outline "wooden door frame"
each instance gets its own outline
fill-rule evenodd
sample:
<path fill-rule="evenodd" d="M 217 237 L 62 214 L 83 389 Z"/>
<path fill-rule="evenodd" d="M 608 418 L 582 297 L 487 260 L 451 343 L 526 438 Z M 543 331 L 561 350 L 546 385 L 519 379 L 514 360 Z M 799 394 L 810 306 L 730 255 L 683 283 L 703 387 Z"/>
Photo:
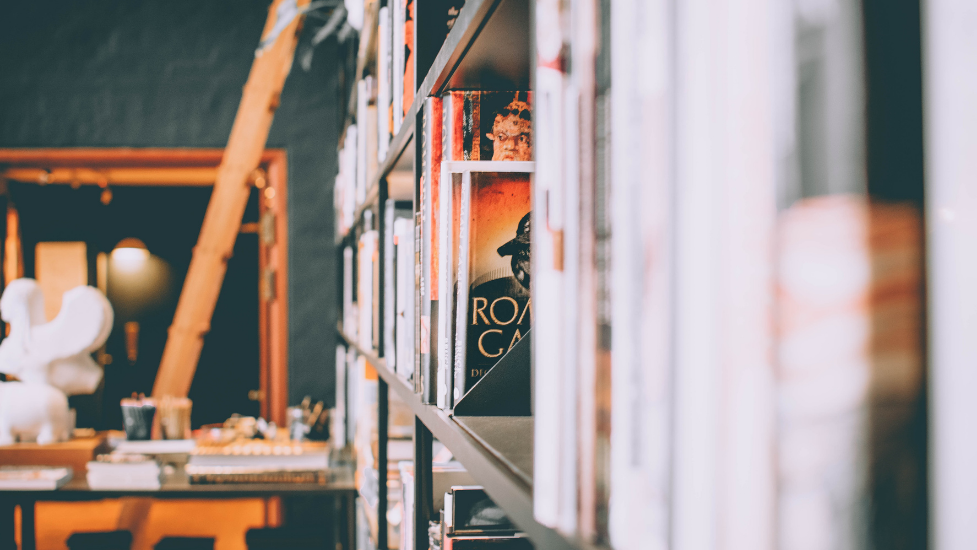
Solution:
<path fill-rule="evenodd" d="M 42 184 L 97 185 L 102 187 L 123 186 L 211 186 L 224 153 L 224 149 L 208 148 L 44 148 L 0 149 L 0 181 L 13 180 Z M 288 260 L 287 171 L 287 155 L 283 149 L 265 149 L 259 167 L 265 174 L 255 174 L 251 183 L 260 188 L 259 214 L 269 227 L 242 227 L 242 231 L 255 231 L 259 233 L 259 299 L 259 383 L 261 415 L 281 426 L 285 424 L 285 412 L 288 401 Z"/>

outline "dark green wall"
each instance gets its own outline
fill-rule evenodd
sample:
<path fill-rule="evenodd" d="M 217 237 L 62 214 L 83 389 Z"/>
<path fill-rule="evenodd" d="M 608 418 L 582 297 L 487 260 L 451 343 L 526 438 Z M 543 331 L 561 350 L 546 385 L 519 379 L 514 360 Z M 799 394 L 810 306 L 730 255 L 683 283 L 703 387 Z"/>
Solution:
<path fill-rule="evenodd" d="M 268 0 L 209 1 L 205 0 L 57 0 L 42 2 L 0 0 L 0 147 L 223 147 L 226 142 L 267 13 Z M 343 55 L 334 39 L 318 46 L 309 73 L 296 64 L 286 83 L 268 146 L 287 149 L 289 176 L 289 312 L 290 400 L 294 403 L 307 394 L 333 402 L 336 304 L 332 203 L 333 178 L 336 172 L 336 144 L 342 117 L 340 79 Z M 320 24 L 310 18 L 299 46 L 301 51 Z"/>

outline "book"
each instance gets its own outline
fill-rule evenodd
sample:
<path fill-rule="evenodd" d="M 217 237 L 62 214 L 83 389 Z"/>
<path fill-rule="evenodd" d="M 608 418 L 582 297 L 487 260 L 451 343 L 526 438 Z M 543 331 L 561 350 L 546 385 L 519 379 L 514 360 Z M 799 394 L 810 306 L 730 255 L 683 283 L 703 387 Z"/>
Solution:
<path fill-rule="evenodd" d="M 412 224 L 412 211 L 410 203 L 387 199 L 385 208 L 384 266 L 384 319 L 383 354 L 388 368 L 397 371 L 397 357 L 395 339 L 397 320 L 398 279 L 397 274 L 397 238 L 395 230 L 398 223 L 408 219 Z M 411 258 L 410 263 L 413 269 L 413 262 Z"/>
<path fill-rule="evenodd" d="M 356 308 L 354 300 L 354 288 L 355 282 L 354 277 L 355 269 L 353 248 L 350 246 L 345 246 L 343 252 L 342 310 L 343 316 L 343 330 L 346 334 L 355 339 L 357 334 L 358 328 Z"/>
<path fill-rule="evenodd" d="M 483 536 L 487 535 L 504 536 L 510 536 L 516 534 L 517 530 L 515 526 L 500 507 L 488 496 L 483 487 L 474 485 L 468 486 L 453 486 L 444 494 L 443 509 L 444 513 L 443 530 L 445 537 L 453 535 L 470 535 Z"/>
<path fill-rule="evenodd" d="M 358 131 L 356 132 L 355 155 L 356 164 L 355 177 L 355 199 L 356 205 L 362 204 L 365 200 L 369 183 L 367 174 L 368 156 L 367 150 L 370 131 L 368 108 L 369 110 L 371 78 L 367 77 L 357 82 L 357 98 L 356 118 Z"/>
<path fill-rule="evenodd" d="M 395 252 L 395 269 L 394 274 L 396 278 L 395 345 L 395 372 L 407 381 L 414 375 L 414 358 L 415 282 L 414 223 L 412 219 L 406 218 L 395 219 L 393 245 Z"/>
<path fill-rule="evenodd" d="M 357 254 L 357 293 L 358 331 L 357 335 L 358 343 L 362 348 L 367 350 L 374 349 L 374 324 L 373 320 L 374 300 L 374 265 L 377 253 L 377 231 L 369 230 L 360 236 Z"/>
<path fill-rule="evenodd" d="M 346 377 L 347 373 L 346 362 L 346 349 L 344 345 L 336 345 L 335 368 L 336 375 L 335 382 L 335 406 L 330 416 L 331 423 L 330 436 L 334 449 L 344 449 L 348 443 L 347 434 L 347 418 Z"/>
<path fill-rule="evenodd" d="M 340 235 L 345 234 L 353 224 L 353 219 L 357 203 L 356 196 L 356 156 L 357 128 L 355 124 L 351 124 L 345 131 L 343 145 L 338 154 L 338 164 L 339 168 L 335 181 L 335 195 L 334 200 L 337 205 L 337 228 Z"/>
<path fill-rule="evenodd" d="M 68 467 L 26 466 L 0 466 L 0 490 L 12 491 L 56 490 L 72 479 L 72 469 Z"/>
<path fill-rule="evenodd" d="M 540 137 L 535 152 L 538 171 L 534 181 L 535 202 L 533 243 L 535 264 L 533 292 L 538 322 L 533 334 L 534 398 L 533 409 L 536 446 L 534 452 L 534 517 L 542 524 L 555 527 L 559 524 L 560 495 L 566 490 L 561 483 L 563 440 L 563 426 L 573 420 L 564 417 L 562 381 L 566 375 L 568 347 L 575 343 L 564 334 L 566 314 L 564 310 L 568 299 L 574 299 L 565 289 L 565 219 L 567 188 L 570 184 L 565 173 L 568 167 L 567 111 L 565 94 L 569 77 L 564 70 L 570 66 L 565 57 L 569 46 L 564 42 L 569 33 L 563 27 L 569 18 L 568 7 L 554 4 L 539 4 L 540 12 L 536 19 L 537 35 L 535 105 L 535 130 Z"/>
<path fill-rule="evenodd" d="M 442 97 L 443 135 L 442 160 L 497 160 L 532 161 L 532 91 L 468 91 L 449 91 Z"/>
<path fill-rule="evenodd" d="M 259 440 L 238 440 L 230 442 L 216 442 L 200 444 L 190 456 L 185 469 L 191 483 L 325 483 L 328 479 L 328 447 L 325 443 L 309 442 L 279 442 Z"/>
<path fill-rule="evenodd" d="M 413 102 L 416 88 L 416 73 L 415 69 L 416 57 L 415 25 L 416 17 L 416 4 L 414 0 L 404 0 L 403 43 L 402 47 L 404 52 L 403 79 L 403 96 L 401 104 L 401 111 L 396 115 L 403 119 Z"/>
<path fill-rule="evenodd" d="M 254 468 L 244 467 L 236 468 L 214 467 L 192 467 L 187 466 L 187 475 L 191 484 L 255 484 L 266 483 L 275 484 L 298 483 L 326 484 L 329 479 L 329 473 L 323 470 L 285 470 L 274 468 Z"/>
<path fill-rule="evenodd" d="M 438 251 L 439 257 L 438 284 L 439 290 L 437 329 L 436 405 L 442 409 L 451 409 L 453 405 L 453 362 L 455 326 L 454 322 L 455 306 L 457 298 L 456 271 L 454 267 L 460 227 L 461 181 L 456 186 L 453 175 L 442 169 L 442 187 L 439 194 Z"/>
<path fill-rule="evenodd" d="M 445 161 L 527 161 L 532 159 L 532 129 L 531 92 L 512 92 L 450 91 L 442 97 L 442 173 L 439 180 L 437 193 L 430 192 L 431 200 L 425 200 L 425 208 L 436 201 L 438 214 L 437 224 L 432 230 L 432 235 L 437 235 L 437 268 L 431 279 L 437 279 L 436 332 L 433 339 L 437 343 L 436 358 L 436 400 L 439 407 L 449 409 L 465 392 L 464 361 L 455 361 L 455 355 L 466 356 L 459 348 L 467 348 L 467 338 L 458 341 L 458 335 L 466 332 L 459 329 L 460 317 L 456 317 L 457 308 L 467 309 L 467 283 L 462 287 L 456 287 L 458 268 L 459 232 L 463 223 L 467 226 L 468 220 L 460 215 L 462 203 L 460 174 L 450 178 L 444 174 Z M 479 377 L 484 372 L 479 370 L 475 372 Z M 459 302 L 458 291 L 463 295 Z"/>
<path fill-rule="evenodd" d="M 392 33 L 391 6 L 384 6 L 379 9 L 378 16 L 377 89 L 377 132 L 378 136 L 377 159 L 381 162 L 386 158 L 391 137 L 392 105 L 391 94 L 392 90 L 391 73 L 392 51 Z"/>
<path fill-rule="evenodd" d="M 96 460 L 88 463 L 86 478 L 89 487 L 93 489 L 101 489 L 120 490 L 129 489 L 158 490 L 161 485 L 161 475 L 162 471 L 158 461 L 143 454 L 135 454 L 117 451 L 112 453 L 98 456 Z"/>
<path fill-rule="evenodd" d="M 924 455 L 918 451 L 920 412 L 925 392 L 923 218 L 915 204 L 874 203 L 864 196 L 841 194 L 804 198 L 779 213 L 777 222 L 776 311 L 778 359 L 777 382 L 777 479 L 776 502 L 783 540 L 796 547 L 809 538 L 812 527 L 864 547 L 869 539 L 866 529 L 885 531 L 889 540 L 911 540 L 913 531 L 911 501 L 926 503 L 918 472 L 925 472 Z M 897 495 L 902 505 L 894 505 L 886 495 Z M 809 460 L 810 449 L 817 449 L 817 461 Z M 828 511 L 844 509 L 852 515 L 840 515 Z"/>
<path fill-rule="evenodd" d="M 462 175 L 458 235 L 457 285 L 455 322 L 453 402 L 457 402 L 529 330 L 532 320 L 530 293 L 531 187 L 529 173 L 468 172 Z"/>
<path fill-rule="evenodd" d="M 372 325 L 371 330 L 372 337 L 369 349 L 374 350 L 378 356 L 382 353 L 382 338 L 380 321 L 384 312 L 380 310 L 381 302 L 380 297 L 383 290 L 381 287 L 381 274 L 383 266 L 383 260 L 380 256 L 380 236 L 378 230 L 373 230 L 373 252 L 370 257 L 370 267 L 372 270 L 372 276 L 371 280 L 372 286 L 371 290 L 372 294 L 371 303 L 370 317 Z M 368 218 L 372 216 L 372 212 L 367 214 Z"/>
<path fill-rule="evenodd" d="M 417 214 L 418 241 L 416 251 L 418 255 L 418 273 L 416 278 L 417 324 L 418 330 L 415 353 L 416 357 L 415 374 L 415 392 L 419 393 L 424 403 L 432 404 L 436 403 L 437 387 L 437 364 L 439 277 L 439 201 L 441 166 L 443 143 L 442 99 L 436 96 L 425 99 L 423 116 L 422 135 L 423 140 L 419 192 L 419 206 Z"/>
<path fill-rule="evenodd" d="M 529 538 L 524 535 L 519 534 L 508 536 L 496 536 L 458 535 L 450 534 L 445 536 L 442 545 L 442 550 L 532 550 L 534 547 Z"/>
<path fill-rule="evenodd" d="M 404 79 L 405 57 L 405 23 L 407 16 L 407 0 L 392 0 L 391 4 L 392 8 L 392 68 L 392 132 L 395 136 L 399 131 L 403 121 L 404 105 Z"/>
<path fill-rule="evenodd" d="M 400 550 L 413 550 L 415 539 L 415 511 L 414 507 L 415 493 L 413 470 L 413 462 L 409 461 L 403 461 L 398 464 L 400 474 L 401 484 L 401 498 L 400 500 L 402 512 L 401 517 L 400 540 Z"/>

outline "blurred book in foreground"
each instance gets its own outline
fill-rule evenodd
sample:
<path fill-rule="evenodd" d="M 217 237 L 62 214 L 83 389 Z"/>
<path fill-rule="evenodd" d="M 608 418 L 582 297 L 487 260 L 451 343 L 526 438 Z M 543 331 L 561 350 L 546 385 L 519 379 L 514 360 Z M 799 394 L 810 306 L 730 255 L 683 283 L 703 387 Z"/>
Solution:
<path fill-rule="evenodd" d="M 56 490 L 72 479 L 72 468 L 62 467 L 24 466 L 0 466 L 0 490 Z"/>

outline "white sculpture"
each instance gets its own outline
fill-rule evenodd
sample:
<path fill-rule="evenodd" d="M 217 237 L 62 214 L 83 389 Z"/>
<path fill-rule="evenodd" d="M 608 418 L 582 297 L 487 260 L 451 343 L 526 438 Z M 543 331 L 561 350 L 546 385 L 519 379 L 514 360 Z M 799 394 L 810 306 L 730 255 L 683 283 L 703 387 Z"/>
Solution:
<path fill-rule="evenodd" d="M 36 281 L 22 277 L 9 283 L 0 298 L 0 318 L 10 324 L 10 333 L 0 344 L 0 372 L 16 376 L 20 381 L 0 383 L 0 445 L 21 441 L 36 441 L 41 444 L 64 440 L 69 437 L 69 417 L 67 396 L 91 393 L 97 388 L 103 374 L 102 368 L 92 359 L 91 353 L 103 345 L 112 329 L 114 317 L 111 305 L 99 290 L 88 286 L 80 286 L 65 292 L 62 307 L 55 319 L 45 323 L 43 295 Z"/>

